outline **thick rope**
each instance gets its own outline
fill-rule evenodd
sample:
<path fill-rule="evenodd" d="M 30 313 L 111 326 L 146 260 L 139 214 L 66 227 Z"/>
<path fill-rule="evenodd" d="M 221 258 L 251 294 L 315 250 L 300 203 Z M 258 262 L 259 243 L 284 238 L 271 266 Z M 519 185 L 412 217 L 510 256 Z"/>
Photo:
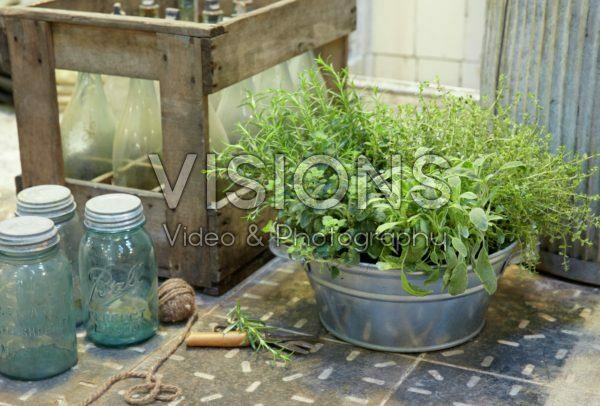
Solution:
<path fill-rule="evenodd" d="M 145 405 L 157 401 L 169 402 L 179 398 L 182 392 L 181 388 L 175 385 L 163 384 L 161 376 L 156 374 L 157 371 L 162 365 L 180 346 L 185 340 L 197 318 L 197 311 L 194 305 L 194 313 L 188 320 L 182 333 L 170 350 L 157 361 L 148 372 L 141 372 L 129 371 L 114 375 L 106 382 L 99 389 L 80 404 L 82 406 L 90 405 L 101 397 L 116 383 L 120 381 L 132 378 L 145 379 L 145 383 L 136 385 L 128 389 L 124 396 L 126 403 L 133 405 Z M 178 282 L 172 284 L 172 290 L 180 293 L 194 293 L 193 289 L 186 284 L 189 288 L 183 288 L 183 285 Z M 163 298 L 159 299 L 160 304 L 165 303 L 177 295 L 168 294 Z"/>

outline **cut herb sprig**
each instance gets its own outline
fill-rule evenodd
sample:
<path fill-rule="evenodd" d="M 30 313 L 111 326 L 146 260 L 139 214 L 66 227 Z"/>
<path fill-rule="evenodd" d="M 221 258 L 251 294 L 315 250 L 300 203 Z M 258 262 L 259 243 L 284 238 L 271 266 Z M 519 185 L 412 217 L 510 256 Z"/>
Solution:
<path fill-rule="evenodd" d="M 262 320 L 252 318 L 242 310 L 238 301 L 234 308 L 228 313 L 227 317 L 229 325 L 223 332 L 237 331 L 245 333 L 249 344 L 256 351 L 265 350 L 269 352 L 275 361 L 282 361 L 286 363 L 291 362 L 292 355 L 282 349 L 277 347 L 277 341 L 269 340 L 266 334 L 269 330 L 273 330 L 275 328 L 267 326 Z"/>

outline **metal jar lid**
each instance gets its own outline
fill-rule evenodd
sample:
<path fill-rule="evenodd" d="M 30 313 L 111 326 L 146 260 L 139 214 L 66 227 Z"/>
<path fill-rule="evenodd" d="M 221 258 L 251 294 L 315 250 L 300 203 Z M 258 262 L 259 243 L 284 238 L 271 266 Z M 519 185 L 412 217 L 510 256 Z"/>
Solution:
<path fill-rule="evenodd" d="M 0 222 L 0 252 L 10 254 L 26 254 L 40 252 L 56 245 L 60 239 L 58 232 L 52 220 L 41 217 L 25 216 L 14 218 Z"/>
<path fill-rule="evenodd" d="M 48 218 L 54 221 L 72 213 L 76 210 L 76 204 L 70 190 L 64 186 L 56 185 L 41 185 L 28 188 L 20 192 L 17 196 L 17 201 L 16 216 L 36 216 Z"/>
<path fill-rule="evenodd" d="M 84 225 L 89 229 L 104 232 L 118 232 L 128 230 L 144 224 L 145 220 L 143 212 L 143 207 L 140 199 L 133 195 L 115 193 L 117 194 L 108 194 L 95 197 L 86 202 L 84 220 Z"/>

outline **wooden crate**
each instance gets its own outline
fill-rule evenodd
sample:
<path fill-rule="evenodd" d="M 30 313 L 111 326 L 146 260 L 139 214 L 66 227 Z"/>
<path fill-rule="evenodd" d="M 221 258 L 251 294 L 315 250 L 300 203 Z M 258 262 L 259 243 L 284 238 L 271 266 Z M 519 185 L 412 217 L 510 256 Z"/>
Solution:
<path fill-rule="evenodd" d="M 162 276 L 183 278 L 210 294 L 219 294 L 227 290 L 249 271 L 248 264 L 257 263 L 266 247 L 251 247 L 245 244 L 248 226 L 242 216 L 246 213 L 221 200 L 214 211 L 206 208 L 206 179 L 202 172 L 206 167 L 206 153 L 209 149 L 207 99 L 208 95 L 310 50 L 332 61 L 337 68 L 345 67 L 347 57 L 347 38 L 356 25 L 356 0 L 254 0 L 257 10 L 217 25 L 110 15 L 113 0 L 53 0 L 39 3 L 31 7 L 13 7 L 0 10 L 0 69 L 12 72 L 20 147 L 23 187 L 49 183 L 65 184 L 72 189 L 80 209 L 90 197 L 109 192 L 122 191 L 139 196 L 143 201 L 147 218 L 147 227 L 154 240 Z M 177 208 L 170 211 L 161 193 L 118 187 L 98 182 L 65 179 L 64 175 L 55 76 L 55 68 L 156 80 L 160 81 L 160 89 L 163 135 L 163 164 L 172 184 L 189 152 L 198 154 L 194 169 Z M 201 230 L 223 234 L 229 231 L 237 236 L 237 242 L 234 246 L 192 247 L 179 243 L 171 248 L 162 225 L 172 228 L 184 224 L 189 232 Z M 127 14 L 134 13 L 139 1 L 121 1 Z M 162 1 L 161 7 L 175 6 L 175 1 Z"/>

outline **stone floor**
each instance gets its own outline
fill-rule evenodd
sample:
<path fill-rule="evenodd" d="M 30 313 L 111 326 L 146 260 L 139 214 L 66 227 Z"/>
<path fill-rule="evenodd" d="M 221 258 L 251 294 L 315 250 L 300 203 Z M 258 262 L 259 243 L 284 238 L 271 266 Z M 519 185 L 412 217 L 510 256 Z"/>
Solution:
<path fill-rule="evenodd" d="M 321 343 L 313 354 L 295 357 L 291 364 L 272 364 L 266 354 L 254 354 L 250 349 L 179 349 L 160 369 L 164 382 L 178 384 L 183 390 L 183 396 L 172 404 L 191 405 L 207 403 L 221 405 L 288 405 L 299 404 L 334 405 L 346 404 L 401 405 L 559 405 L 600 404 L 600 367 L 600 297 L 597 289 L 538 275 L 526 275 L 514 268 L 509 269 L 502 278 L 498 292 L 493 298 L 487 316 L 487 324 L 480 335 L 466 344 L 444 351 L 413 355 L 376 352 L 355 347 L 336 340 L 321 329 L 313 293 L 304 272 L 298 265 L 276 258 L 227 295 L 217 299 L 198 294 L 200 318 L 193 330 L 208 331 L 217 323 L 222 323 L 228 310 L 238 301 L 248 312 L 274 326 L 321 336 Z M 3 378 L 0 382 L 0 405 L 60 405 L 75 404 L 85 398 L 113 374 L 133 368 L 143 370 L 166 349 L 181 330 L 181 326 L 162 327 L 159 335 L 140 346 L 119 350 L 101 349 L 86 341 L 82 331 L 79 335 L 80 364 L 62 376 L 41 382 L 18 382 Z M 123 404 L 122 392 L 136 381 L 118 383 L 96 404 L 101 405 Z"/>

